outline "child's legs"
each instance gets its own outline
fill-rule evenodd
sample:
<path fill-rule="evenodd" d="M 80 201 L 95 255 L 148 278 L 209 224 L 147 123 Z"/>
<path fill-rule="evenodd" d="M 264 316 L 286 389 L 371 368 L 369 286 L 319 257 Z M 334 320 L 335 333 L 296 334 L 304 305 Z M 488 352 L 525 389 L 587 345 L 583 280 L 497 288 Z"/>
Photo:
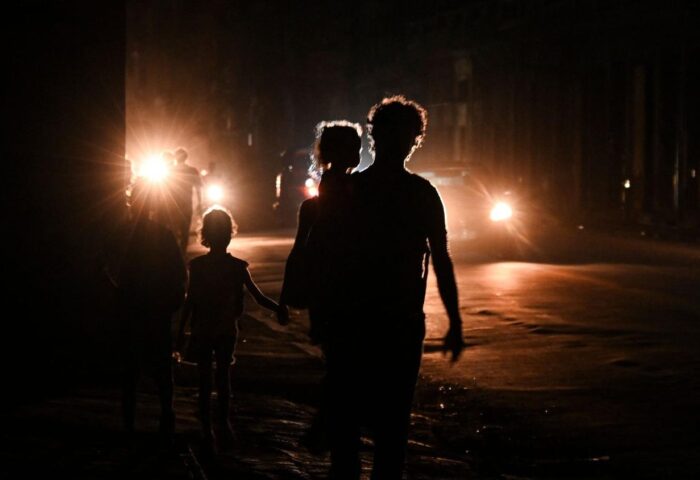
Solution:
<path fill-rule="evenodd" d="M 228 362 L 222 361 L 217 357 L 216 379 L 217 393 L 219 420 L 220 424 L 225 426 L 229 423 L 230 400 L 231 394 L 230 371 L 231 367 Z"/>
<path fill-rule="evenodd" d="M 206 433 L 211 427 L 211 416 L 210 409 L 212 386 L 212 353 L 211 349 L 202 349 L 197 356 L 199 379 L 199 409 L 200 421 Z"/>
<path fill-rule="evenodd" d="M 219 420 L 220 424 L 225 427 L 229 427 L 231 387 L 231 381 L 230 374 L 236 340 L 235 336 L 227 336 L 219 339 L 215 349 L 216 367 L 216 382 L 218 402 Z"/>

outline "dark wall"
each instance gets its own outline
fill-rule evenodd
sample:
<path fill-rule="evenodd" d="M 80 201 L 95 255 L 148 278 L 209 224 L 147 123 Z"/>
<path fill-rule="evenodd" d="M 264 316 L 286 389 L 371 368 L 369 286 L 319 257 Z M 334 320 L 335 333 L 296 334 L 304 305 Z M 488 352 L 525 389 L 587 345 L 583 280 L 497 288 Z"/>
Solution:
<path fill-rule="evenodd" d="M 696 229 L 700 224 L 700 186 L 694 133 L 698 129 L 696 104 L 700 89 L 696 80 L 698 41 L 698 2 L 646 0 L 614 2 L 578 2 L 571 0 L 524 1 L 493 0 L 456 3 L 436 1 L 427 11 L 413 10 L 404 23 L 405 49 L 395 45 L 383 54 L 378 49 L 370 67 L 351 83 L 357 91 L 403 91 L 427 107 L 430 120 L 425 146 L 414 156 L 413 165 L 458 162 L 483 166 L 546 210 L 562 219 L 613 225 L 634 222 L 665 227 Z M 390 81 L 386 71 L 400 72 L 398 85 Z"/>
<path fill-rule="evenodd" d="M 9 83 L 4 90 L 4 103 L 9 130 L 4 159 L 10 173 L 6 197 L 5 253 L 11 266 L 6 271 L 6 306 L 16 313 L 6 316 L 2 368 L 18 387 L 19 396 L 78 375 L 94 364 L 93 347 L 100 343 L 110 292 L 100 271 L 99 251 L 110 225 L 114 225 L 122 216 L 124 207 L 124 79 L 125 11 L 123 1 L 89 2 L 25 3 L 6 18 L 5 44 Z"/>

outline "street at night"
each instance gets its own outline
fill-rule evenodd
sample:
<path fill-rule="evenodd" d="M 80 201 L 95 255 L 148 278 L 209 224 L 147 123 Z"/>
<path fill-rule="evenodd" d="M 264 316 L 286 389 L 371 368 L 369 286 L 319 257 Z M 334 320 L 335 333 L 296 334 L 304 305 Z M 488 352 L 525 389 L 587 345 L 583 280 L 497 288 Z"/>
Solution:
<path fill-rule="evenodd" d="M 452 244 L 467 346 L 459 361 L 453 364 L 437 349 L 448 324 L 432 276 L 426 302 L 427 338 L 419 386 L 418 408 L 413 421 L 424 428 L 414 440 L 430 442 L 429 451 L 461 460 L 472 475 L 499 478 L 613 478 L 633 476 L 685 478 L 698 468 L 695 438 L 700 393 L 696 377 L 700 360 L 697 348 L 700 332 L 700 248 L 665 242 L 573 232 L 567 246 L 560 243 L 558 252 L 546 255 L 547 244 L 540 245 L 544 258 L 538 261 L 497 261 L 488 249 L 460 241 Z M 280 235 L 244 237 L 235 240 L 233 251 L 252 260 L 252 268 L 272 291 L 278 290 L 291 239 Z M 300 313 L 289 328 L 300 346 L 306 345 L 307 318 Z"/>
<path fill-rule="evenodd" d="M 697 479 L 700 471 L 700 2 L 689 0 L 358 0 L 347 2 L 275 0 L 166 0 L 28 1 L 9 9 L 3 38 L 8 81 L 2 103 L 8 120 L 3 191 L 3 327 L 0 331 L 0 478 L 227 480 L 420 480 Z"/>

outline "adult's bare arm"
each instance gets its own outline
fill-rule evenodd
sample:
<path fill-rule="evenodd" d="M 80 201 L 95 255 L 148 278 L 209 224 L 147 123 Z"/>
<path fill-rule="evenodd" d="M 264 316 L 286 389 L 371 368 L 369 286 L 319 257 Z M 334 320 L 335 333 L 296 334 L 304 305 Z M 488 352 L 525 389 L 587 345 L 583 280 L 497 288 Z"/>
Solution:
<path fill-rule="evenodd" d="M 464 346 L 462 335 L 462 321 L 459 306 L 459 299 L 453 264 L 449 253 L 444 208 L 440 198 L 435 190 L 435 196 L 430 200 L 428 215 L 431 220 L 428 240 L 433 259 L 433 266 L 436 276 L 440 296 L 447 313 L 449 321 L 449 329 L 444 340 L 446 350 L 451 351 L 453 361 L 458 358 Z"/>

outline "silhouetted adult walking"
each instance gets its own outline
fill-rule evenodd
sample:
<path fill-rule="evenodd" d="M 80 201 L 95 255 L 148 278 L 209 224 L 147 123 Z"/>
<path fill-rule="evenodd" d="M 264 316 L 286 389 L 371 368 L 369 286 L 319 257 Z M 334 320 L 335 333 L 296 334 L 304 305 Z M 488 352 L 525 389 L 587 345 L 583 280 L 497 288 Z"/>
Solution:
<path fill-rule="evenodd" d="M 444 208 L 436 189 L 425 179 L 406 170 L 405 163 L 424 140 L 427 121 L 426 111 L 418 104 L 399 96 L 385 99 L 369 111 L 368 124 L 375 159 L 373 165 L 352 177 L 352 193 L 344 216 L 324 241 L 336 249 L 324 262 L 337 272 L 330 283 L 336 294 L 336 315 L 329 324 L 327 356 L 332 467 L 331 478 L 358 479 L 360 474 L 359 453 L 360 424 L 366 419 L 374 434 L 375 449 L 372 479 L 398 479 L 402 477 L 412 400 L 421 360 L 425 328 L 423 308 L 430 254 L 432 255 L 440 293 L 451 324 L 443 342 L 455 360 L 463 347 L 457 289 L 451 260 L 448 252 Z"/>
<path fill-rule="evenodd" d="M 124 425 L 127 432 L 134 432 L 136 385 L 143 369 L 152 376 L 157 384 L 161 407 L 160 432 L 169 439 L 174 432 L 175 418 L 173 407 L 172 346 L 171 319 L 173 314 L 182 304 L 184 300 L 186 273 L 184 262 L 173 233 L 168 229 L 154 220 L 157 206 L 158 187 L 141 180 L 135 186 L 131 195 L 131 208 L 133 219 L 121 267 L 117 277 L 124 355 L 123 412 Z"/>
<path fill-rule="evenodd" d="M 191 221 L 193 213 L 193 193 L 196 194 L 197 202 L 196 206 L 198 211 L 201 210 L 202 201 L 201 196 L 202 180 L 199 171 L 195 168 L 185 163 L 189 155 L 185 149 L 179 147 L 174 154 L 176 163 L 171 172 L 171 178 L 172 194 L 176 209 L 175 233 L 178 237 L 178 241 L 183 252 L 186 251 L 189 241 Z"/>

